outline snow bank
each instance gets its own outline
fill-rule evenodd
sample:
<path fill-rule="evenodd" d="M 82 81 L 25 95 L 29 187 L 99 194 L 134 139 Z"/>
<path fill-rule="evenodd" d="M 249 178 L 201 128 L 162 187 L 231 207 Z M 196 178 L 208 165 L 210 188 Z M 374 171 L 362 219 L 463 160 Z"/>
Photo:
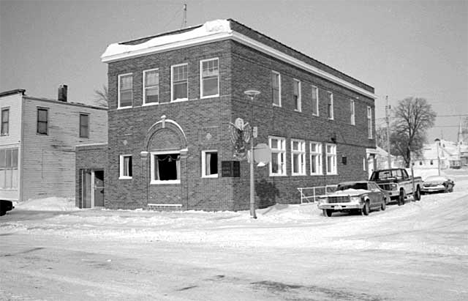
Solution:
<path fill-rule="evenodd" d="M 25 202 L 17 203 L 14 207 L 26 210 L 39 211 L 74 211 L 80 209 L 76 207 L 74 198 L 49 197 L 50 198 L 36 199 L 32 199 Z"/>

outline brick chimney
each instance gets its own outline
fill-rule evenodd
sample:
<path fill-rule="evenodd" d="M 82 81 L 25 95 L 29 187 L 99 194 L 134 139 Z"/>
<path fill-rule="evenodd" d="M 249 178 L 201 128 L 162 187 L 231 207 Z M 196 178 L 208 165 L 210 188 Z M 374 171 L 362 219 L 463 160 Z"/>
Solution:
<path fill-rule="evenodd" d="M 58 89 L 58 101 L 67 102 L 67 85 L 60 85 Z"/>

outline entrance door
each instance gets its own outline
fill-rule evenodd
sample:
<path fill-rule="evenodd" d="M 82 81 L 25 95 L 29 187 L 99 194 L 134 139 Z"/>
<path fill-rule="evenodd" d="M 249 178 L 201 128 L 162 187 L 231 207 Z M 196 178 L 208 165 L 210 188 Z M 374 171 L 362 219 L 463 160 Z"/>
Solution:
<path fill-rule="evenodd" d="M 92 204 L 92 196 L 91 191 L 92 181 L 92 175 L 91 171 L 87 170 L 82 170 L 82 197 L 81 208 L 91 208 Z"/>
<path fill-rule="evenodd" d="M 97 171 L 93 171 L 94 175 L 94 207 L 104 207 L 104 171 L 100 170 L 95 170 Z"/>

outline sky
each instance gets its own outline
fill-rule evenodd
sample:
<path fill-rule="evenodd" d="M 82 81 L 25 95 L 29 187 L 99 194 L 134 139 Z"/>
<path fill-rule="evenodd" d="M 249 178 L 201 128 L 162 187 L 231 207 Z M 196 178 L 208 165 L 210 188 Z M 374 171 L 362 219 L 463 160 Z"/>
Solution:
<path fill-rule="evenodd" d="M 374 87 L 376 96 L 376 126 L 385 124 L 386 97 L 393 108 L 405 97 L 424 97 L 438 115 L 435 126 L 428 133 L 429 143 L 438 138 L 456 141 L 460 119 L 468 116 L 468 0 L 433 1 L 429 0 L 417 1 L 359 1 L 351 0 L 309 1 L 273 0 L 228 1 L 190 0 L 181 1 L 101 0 L 84 1 L 72 0 L 51 1 L 47 0 L 0 0 L 0 92 L 22 88 L 31 96 L 57 99 L 57 86 L 67 83 L 69 101 L 95 104 L 95 90 L 107 85 L 107 65 L 99 58 L 109 44 L 179 29 L 184 26 L 184 4 L 187 4 L 186 26 L 198 25 L 211 20 L 231 18 L 338 70 Z"/>

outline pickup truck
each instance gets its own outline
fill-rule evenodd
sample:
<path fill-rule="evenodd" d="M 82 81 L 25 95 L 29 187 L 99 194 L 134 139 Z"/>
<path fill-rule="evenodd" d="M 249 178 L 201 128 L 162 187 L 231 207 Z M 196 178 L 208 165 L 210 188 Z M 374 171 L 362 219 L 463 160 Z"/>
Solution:
<path fill-rule="evenodd" d="M 412 196 L 415 201 L 419 201 L 421 198 L 421 191 L 423 182 L 421 177 L 414 177 L 409 176 L 407 171 L 403 168 L 393 168 L 389 169 L 376 170 L 372 174 L 369 180 L 375 182 L 379 185 L 382 190 L 386 191 L 389 195 L 391 200 L 396 200 L 399 206 L 404 204 L 407 199 Z"/>

